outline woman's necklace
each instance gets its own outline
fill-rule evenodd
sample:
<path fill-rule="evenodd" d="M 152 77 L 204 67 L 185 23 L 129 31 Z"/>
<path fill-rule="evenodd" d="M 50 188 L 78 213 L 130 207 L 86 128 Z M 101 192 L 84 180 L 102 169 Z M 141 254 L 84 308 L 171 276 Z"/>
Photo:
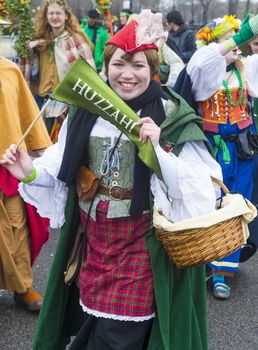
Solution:
<path fill-rule="evenodd" d="M 238 100 L 234 103 L 231 96 L 230 91 L 228 84 L 228 83 L 230 76 L 229 77 L 226 82 L 224 79 L 223 81 L 223 85 L 225 88 L 227 97 L 230 104 L 231 105 L 235 107 L 239 106 L 242 102 L 243 105 L 245 101 L 244 102 L 243 89 L 243 85 L 242 80 L 240 74 L 237 70 L 236 68 L 232 68 L 234 69 L 232 70 L 235 74 L 238 80 L 240 92 Z"/>

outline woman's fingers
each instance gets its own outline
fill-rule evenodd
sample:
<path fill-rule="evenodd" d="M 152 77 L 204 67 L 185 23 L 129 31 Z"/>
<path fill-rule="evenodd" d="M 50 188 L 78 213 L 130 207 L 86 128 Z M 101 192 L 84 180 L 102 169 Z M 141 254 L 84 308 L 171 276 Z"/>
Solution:
<path fill-rule="evenodd" d="M 9 149 L 7 149 L 5 153 L 6 157 L 7 157 L 11 160 L 16 161 L 16 151 Z"/>
<path fill-rule="evenodd" d="M 142 125 L 146 123 L 154 124 L 156 125 L 154 121 L 149 117 L 145 117 L 140 119 L 136 122 L 136 125 Z"/>
<path fill-rule="evenodd" d="M 14 144 L 13 144 L 7 149 L 6 150 L 4 154 L 3 154 L 1 162 L 0 162 L 2 166 L 8 165 L 12 165 L 16 162 L 17 158 L 17 146 Z"/>
<path fill-rule="evenodd" d="M 144 143 L 148 141 L 147 140 L 149 137 L 155 147 L 158 144 L 159 140 L 160 133 L 160 129 L 153 120 L 149 117 L 145 117 L 137 121 L 137 125 L 141 125 L 140 134 L 140 138 L 139 136 L 140 141 Z"/>
<path fill-rule="evenodd" d="M 17 159 L 11 159 L 5 154 L 4 154 L 1 161 L 1 165 L 5 166 L 9 165 L 13 165 L 16 160 Z"/>
<path fill-rule="evenodd" d="M 0 161 L 0 165 L 4 167 L 7 165 L 5 161 L 2 159 Z"/>
<path fill-rule="evenodd" d="M 14 155 L 17 151 L 17 146 L 15 144 L 11 144 L 9 147 L 9 149 Z"/>

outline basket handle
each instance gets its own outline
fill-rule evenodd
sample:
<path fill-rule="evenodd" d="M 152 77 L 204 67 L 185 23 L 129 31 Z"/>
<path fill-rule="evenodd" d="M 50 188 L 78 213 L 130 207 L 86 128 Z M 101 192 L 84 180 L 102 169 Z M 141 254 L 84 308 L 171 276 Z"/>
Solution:
<path fill-rule="evenodd" d="M 212 181 L 219 185 L 225 194 L 229 193 L 229 191 L 225 184 L 221 181 L 211 176 Z"/>

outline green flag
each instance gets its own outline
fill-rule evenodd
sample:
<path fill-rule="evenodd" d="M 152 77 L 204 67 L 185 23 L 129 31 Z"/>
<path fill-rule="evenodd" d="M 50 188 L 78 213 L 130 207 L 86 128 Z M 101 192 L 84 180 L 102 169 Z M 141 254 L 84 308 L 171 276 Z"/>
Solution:
<path fill-rule="evenodd" d="M 121 131 L 136 145 L 140 159 L 162 180 L 162 177 L 159 163 L 151 141 L 149 140 L 145 143 L 140 142 L 139 139 L 140 126 L 136 125 L 136 123 L 139 119 L 139 117 L 113 90 L 102 80 L 94 69 L 85 61 L 80 57 L 71 68 L 62 81 L 52 93 L 51 98 L 71 105 L 83 108 L 93 113 L 102 117 L 112 123 Z"/>

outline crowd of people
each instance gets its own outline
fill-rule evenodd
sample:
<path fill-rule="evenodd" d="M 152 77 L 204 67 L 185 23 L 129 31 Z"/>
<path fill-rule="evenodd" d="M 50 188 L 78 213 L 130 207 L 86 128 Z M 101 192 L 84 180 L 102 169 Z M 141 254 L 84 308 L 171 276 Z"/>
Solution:
<path fill-rule="evenodd" d="M 230 298 L 230 283 L 225 279 L 237 272 L 240 262 L 249 259 L 256 251 L 255 223 L 247 244 L 223 259 L 198 266 L 180 269 L 172 263 L 160 241 L 156 238 L 152 215 L 155 208 L 171 222 L 178 222 L 208 214 L 215 210 L 222 194 L 220 187 L 211 178 L 223 181 L 230 191 L 240 193 L 249 200 L 255 197 L 258 186 L 255 179 L 258 152 L 247 153 L 249 135 L 257 135 L 258 89 L 258 15 L 247 16 L 243 22 L 233 16 L 226 16 L 212 20 L 196 33 L 186 25 L 181 13 L 173 9 L 166 16 L 166 31 L 161 14 L 151 10 L 142 10 L 138 15 L 125 8 L 120 13 L 120 23 L 112 36 L 100 23 L 101 13 L 96 9 L 91 9 L 79 23 L 66 0 L 44 0 L 35 20 L 35 38 L 27 44 L 39 60 L 37 84 L 31 92 L 17 65 L 0 55 L 0 103 L 2 116 L 0 123 L 5 131 L 1 138 L 0 187 L 0 288 L 14 292 L 14 300 L 31 311 L 40 311 L 33 350 L 63 350 L 69 344 L 71 350 L 152 350 L 208 350 L 206 291 L 206 274 L 211 270 L 213 297 L 223 300 Z M 134 126 L 139 142 L 120 130 L 111 122 L 88 110 L 50 99 L 51 94 L 80 56 L 95 70 L 94 74 L 104 77 L 106 87 L 134 111 L 136 119 Z M 32 264 L 47 239 L 49 226 L 61 230 L 42 304 L 42 296 L 32 286 Z M 160 172 L 154 172 L 141 154 L 158 159 Z M 33 120 L 45 103 L 49 103 L 41 119 L 30 129 Z M 80 266 L 68 281 L 71 256 Z M 21 138 L 29 127 L 29 134 Z M 150 142 L 151 148 L 144 147 Z"/>

